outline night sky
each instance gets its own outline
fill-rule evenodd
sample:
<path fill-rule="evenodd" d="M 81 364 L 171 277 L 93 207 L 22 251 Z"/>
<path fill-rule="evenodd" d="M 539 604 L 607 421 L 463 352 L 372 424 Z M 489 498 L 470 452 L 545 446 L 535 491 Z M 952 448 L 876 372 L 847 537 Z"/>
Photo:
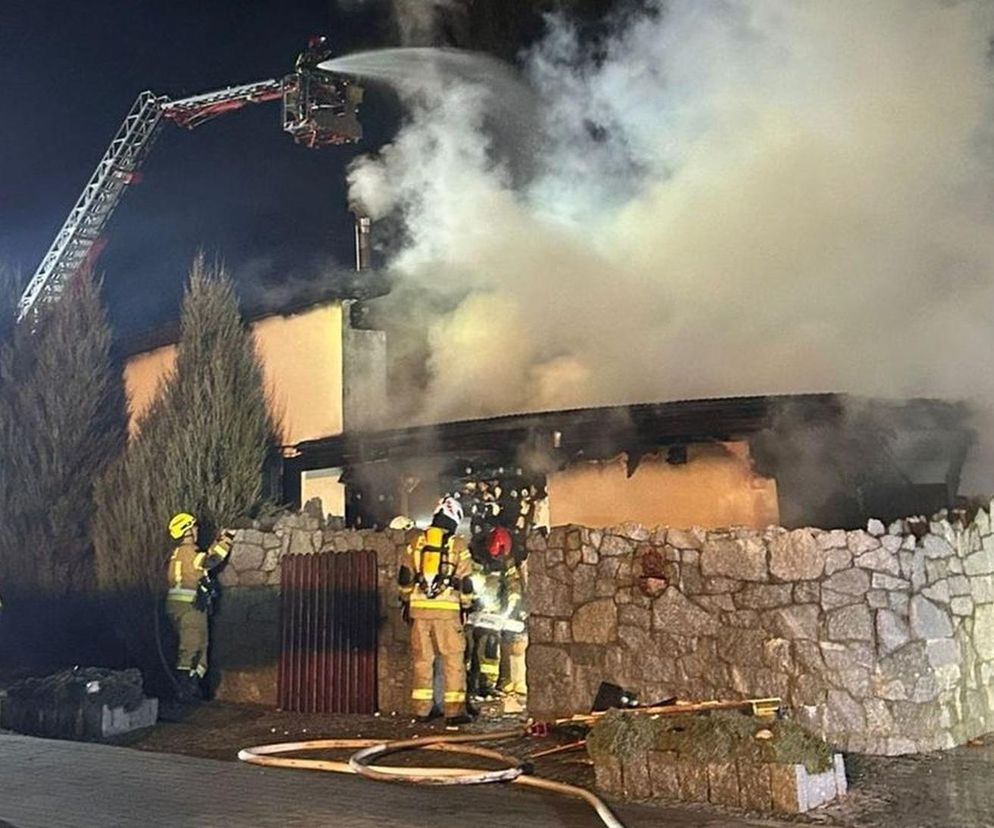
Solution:
<path fill-rule="evenodd" d="M 330 0 L 259 2 L 248 0 L 5 0 L 0 6 L 0 71 L 4 80 L 5 108 L 0 137 L 0 255 L 31 276 L 138 93 L 146 88 L 174 98 L 287 74 L 311 34 L 326 33 L 338 52 L 395 44 L 382 12 L 343 15 Z M 128 189 L 105 233 L 109 243 L 96 267 L 105 277 L 107 299 L 119 334 L 146 328 L 175 315 L 189 261 L 199 247 L 224 258 L 239 282 L 277 282 L 290 278 L 312 278 L 330 264 L 352 266 L 352 225 L 346 202 L 344 171 L 349 160 L 388 141 L 398 122 L 398 107 L 389 92 L 368 87 L 362 117 L 367 137 L 359 145 L 312 150 L 297 146 L 281 129 L 278 101 L 233 112 L 189 132 L 166 122 L 143 168 L 143 182 Z"/>

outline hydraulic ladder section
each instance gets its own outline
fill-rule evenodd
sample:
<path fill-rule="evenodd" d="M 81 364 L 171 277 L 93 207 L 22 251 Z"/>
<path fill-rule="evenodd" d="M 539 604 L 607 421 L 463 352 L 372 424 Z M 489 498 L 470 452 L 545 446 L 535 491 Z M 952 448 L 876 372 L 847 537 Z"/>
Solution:
<path fill-rule="evenodd" d="M 361 88 L 333 74 L 311 70 L 298 72 L 285 77 L 237 86 L 175 100 L 146 91 L 139 95 L 21 297 L 18 308 L 18 320 L 23 320 L 40 301 L 57 298 L 72 275 L 92 263 L 103 246 L 101 234 L 127 186 L 133 182 L 164 118 L 191 130 L 206 121 L 249 104 L 282 98 L 284 102 L 283 127 L 299 143 L 312 147 L 358 141 L 362 133 L 355 115 L 361 98 Z"/>
<path fill-rule="evenodd" d="M 104 226 L 126 187 L 130 183 L 155 137 L 162 113 L 162 102 L 152 93 L 147 91 L 140 94 L 105 153 L 28 285 L 19 302 L 18 319 L 23 319 L 44 293 L 55 297 L 62 291 L 66 279 L 83 265 L 97 241 Z"/>

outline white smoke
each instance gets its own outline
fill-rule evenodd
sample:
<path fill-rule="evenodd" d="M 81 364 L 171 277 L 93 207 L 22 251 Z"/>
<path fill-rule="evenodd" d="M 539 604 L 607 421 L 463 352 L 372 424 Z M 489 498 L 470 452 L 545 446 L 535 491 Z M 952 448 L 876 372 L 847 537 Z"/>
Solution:
<path fill-rule="evenodd" d="M 724 395 L 825 390 L 881 395 L 994 398 L 994 375 L 985 368 L 992 341 L 994 238 L 991 39 L 994 34 L 994 5 L 982 0 L 839 0 L 799 3 L 782 0 L 672 0 L 626 22 L 595 62 L 564 20 L 551 20 L 548 37 L 528 57 L 526 72 L 544 107 L 542 140 L 529 184 L 514 189 L 483 128 L 492 105 L 478 87 L 426 77 L 411 102 L 410 121 L 378 155 L 361 159 L 350 172 L 351 193 L 375 214 L 400 216 L 410 240 L 388 264 L 403 280 L 466 297 L 431 329 L 430 383 L 422 414 L 435 419 L 573 405 Z"/>

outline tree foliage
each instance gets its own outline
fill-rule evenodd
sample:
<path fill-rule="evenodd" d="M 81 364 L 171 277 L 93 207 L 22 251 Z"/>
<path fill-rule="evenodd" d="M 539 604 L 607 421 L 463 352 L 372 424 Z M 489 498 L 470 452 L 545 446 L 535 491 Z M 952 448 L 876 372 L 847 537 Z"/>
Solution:
<path fill-rule="evenodd" d="M 3 276 L 0 345 L 0 510 L 5 524 L 0 539 L 0 588 L 6 597 L 5 623 L 20 625 L 22 633 L 31 629 L 32 649 L 42 648 L 54 659 L 70 645 L 72 628 L 79 628 L 74 616 L 96 583 L 91 531 L 94 481 L 123 447 L 125 437 L 125 401 L 121 375 L 111 356 L 111 328 L 100 298 L 100 284 L 86 274 L 74 278 L 56 301 L 44 303 L 25 324 L 13 325 L 17 279 Z"/>
<path fill-rule="evenodd" d="M 253 338 L 241 320 L 233 287 L 222 267 L 208 266 L 200 255 L 192 265 L 181 314 L 181 335 L 174 368 L 161 385 L 153 403 L 137 424 L 137 435 L 98 483 L 95 534 L 99 582 L 104 590 L 117 596 L 127 629 L 150 632 L 148 622 L 155 616 L 151 608 L 165 590 L 165 567 L 171 543 L 165 529 L 172 514 L 183 511 L 197 515 L 205 536 L 260 508 L 264 501 L 263 475 L 276 447 L 276 430 L 267 402 L 261 363 L 256 353 Z M 130 641 L 140 658 L 149 639 L 141 634 Z M 212 539 L 202 535 L 202 544 Z"/>

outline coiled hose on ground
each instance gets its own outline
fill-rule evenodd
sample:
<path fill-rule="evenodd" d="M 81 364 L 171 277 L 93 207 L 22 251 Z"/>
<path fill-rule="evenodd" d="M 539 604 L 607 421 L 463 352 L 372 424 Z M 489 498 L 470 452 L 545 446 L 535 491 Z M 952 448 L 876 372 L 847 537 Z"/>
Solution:
<path fill-rule="evenodd" d="M 522 785 L 582 799 L 593 808 L 606 828 L 625 828 L 599 797 L 583 788 L 530 775 L 530 767 L 516 758 L 470 743 L 516 738 L 527 733 L 524 728 L 496 732 L 473 734 L 442 734 L 395 741 L 368 739 L 324 739 L 263 745 L 239 750 L 238 757 L 241 761 L 264 766 L 286 767 L 356 774 L 378 781 L 427 785 L 459 785 L 504 782 Z M 439 750 L 484 758 L 503 764 L 503 768 L 488 771 L 463 767 L 398 767 L 369 764 L 376 759 L 397 752 L 418 749 Z M 282 754 L 306 751 L 359 749 L 346 761 L 286 757 Z"/>

